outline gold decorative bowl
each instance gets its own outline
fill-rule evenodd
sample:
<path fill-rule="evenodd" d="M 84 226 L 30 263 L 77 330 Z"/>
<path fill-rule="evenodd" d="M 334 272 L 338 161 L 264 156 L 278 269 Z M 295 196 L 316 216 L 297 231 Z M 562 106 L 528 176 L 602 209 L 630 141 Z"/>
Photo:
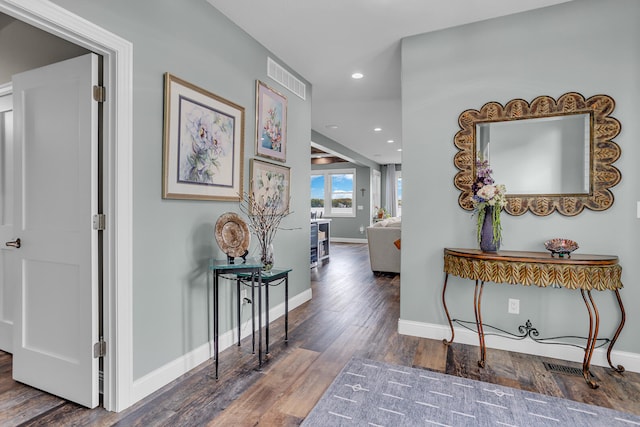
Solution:
<path fill-rule="evenodd" d="M 551 252 L 552 257 L 557 253 L 559 257 L 563 257 L 566 254 L 569 258 L 571 253 L 572 252 L 579 248 L 578 244 L 574 241 L 568 239 L 562 238 L 555 238 L 545 242 L 545 248 Z"/>

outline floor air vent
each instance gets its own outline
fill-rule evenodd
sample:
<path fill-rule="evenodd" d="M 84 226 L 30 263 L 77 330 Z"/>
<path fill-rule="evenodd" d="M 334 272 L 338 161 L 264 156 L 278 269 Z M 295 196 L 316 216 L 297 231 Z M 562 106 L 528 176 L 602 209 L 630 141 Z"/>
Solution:
<path fill-rule="evenodd" d="M 290 73 L 283 67 L 268 56 L 267 65 L 267 75 L 301 98 L 306 100 L 306 85 Z"/>
<path fill-rule="evenodd" d="M 576 376 L 582 376 L 582 369 L 568 366 L 543 362 L 544 365 L 547 371 L 554 373 L 566 374 Z M 592 378 L 596 379 L 596 377 L 592 374 L 590 374 Z"/>

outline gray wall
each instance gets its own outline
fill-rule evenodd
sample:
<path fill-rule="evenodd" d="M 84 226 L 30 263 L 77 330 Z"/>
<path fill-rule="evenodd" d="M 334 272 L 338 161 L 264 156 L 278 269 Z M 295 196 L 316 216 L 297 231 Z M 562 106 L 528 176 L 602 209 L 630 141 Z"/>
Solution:
<path fill-rule="evenodd" d="M 214 225 L 220 214 L 229 211 L 239 212 L 238 203 L 226 202 L 163 200 L 161 196 L 163 105 L 163 73 L 168 72 L 240 105 L 245 108 L 245 147 L 244 173 L 246 190 L 249 176 L 249 160 L 255 152 L 255 79 L 260 80 L 284 93 L 288 99 L 288 129 L 287 166 L 291 167 L 291 214 L 281 225 L 294 230 L 281 230 L 274 241 L 276 265 L 294 267 L 290 279 L 290 297 L 310 289 L 309 254 L 299 248 L 309 248 L 309 159 L 311 87 L 307 82 L 307 100 L 302 100 L 266 76 L 267 50 L 232 23 L 204 0 L 149 0 L 132 2 L 127 0 L 54 0 L 61 6 L 132 42 L 134 55 L 133 93 L 134 97 L 133 198 L 133 314 L 134 380 L 206 343 L 208 339 L 207 269 L 209 257 L 224 257 L 214 239 Z M 221 286 L 221 333 L 230 329 L 234 323 L 231 286 Z M 283 292 L 273 291 L 271 307 L 283 303 Z M 250 250 L 256 255 L 254 240 Z"/>
<path fill-rule="evenodd" d="M 478 109 L 488 101 L 504 103 L 514 98 L 532 99 L 542 94 L 556 97 L 574 90 L 588 96 L 603 93 L 612 96 L 617 103 L 613 116 L 622 122 L 622 132 L 615 140 L 621 147 L 623 156 L 614 164 L 622 171 L 622 182 L 612 189 L 616 199 L 612 208 L 602 212 L 585 211 L 574 218 L 556 214 L 538 218 L 530 213 L 517 217 L 503 215 L 503 250 L 544 250 L 543 241 L 555 237 L 565 237 L 578 241 L 582 253 L 617 254 L 620 258 L 625 286 L 621 293 L 627 308 L 627 323 L 615 350 L 640 353 L 640 339 L 633 327 L 640 323 L 640 288 L 636 284 L 640 271 L 640 223 L 636 216 L 636 202 L 640 196 L 637 160 L 640 156 L 640 126 L 637 117 L 640 110 L 640 25 L 640 2 L 633 0 L 600 1 L 584 0 L 408 38 L 402 44 L 403 176 L 404 183 L 402 253 L 401 319 L 432 324 L 447 325 L 440 298 L 443 278 L 442 250 L 446 247 L 475 247 L 474 222 L 469 213 L 458 206 L 459 191 L 452 185 L 455 173 L 453 137 L 459 128 L 457 120 L 460 113 L 468 108 Z M 572 333 L 586 336 L 588 317 L 582 300 L 576 291 L 490 284 L 484 288 L 483 315 L 486 323 L 512 330 L 529 318 L 544 336 Z M 453 317 L 472 320 L 472 282 L 450 277 L 447 299 Z M 611 336 L 620 319 L 613 294 L 609 292 L 594 292 L 601 316 L 600 334 Z M 521 298 L 521 315 L 507 315 L 507 298 Z"/>

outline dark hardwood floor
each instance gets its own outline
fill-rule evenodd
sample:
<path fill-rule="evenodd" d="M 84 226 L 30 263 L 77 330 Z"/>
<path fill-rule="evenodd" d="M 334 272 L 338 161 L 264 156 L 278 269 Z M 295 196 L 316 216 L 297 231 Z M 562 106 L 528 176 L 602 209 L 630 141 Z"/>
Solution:
<path fill-rule="evenodd" d="M 254 426 L 298 426 L 348 360 L 354 356 L 423 368 L 615 409 L 640 415 L 640 374 L 627 372 L 621 375 L 597 366 L 591 368 L 601 384 L 598 390 L 589 389 L 581 376 L 552 373 L 544 368 L 542 361 L 579 367 L 579 364 L 522 354 L 489 349 L 487 366 L 484 370 L 477 366 L 479 348 L 455 343 L 447 348 L 440 341 L 397 335 L 399 313 L 399 276 L 375 276 L 370 272 L 367 246 L 360 244 L 333 244 L 330 262 L 311 271 L 313 299 L 290 313 L 289 344 L 283 344 L 284 318 L 272 322 L 270 354 L 262 370 L 256 370 L 256 358 L 251 353 L 251 341 L 244 340 L 241 348 L 233 346 L 220 354 L 220 378 L 216 381 L 212 376 L 212 362 L 208 361 L 125 411 L 115 414 L 101 409 L 88 410 L 11 380 L 11 355 L 0 352 L 0 426 L 95 426 Z"/>

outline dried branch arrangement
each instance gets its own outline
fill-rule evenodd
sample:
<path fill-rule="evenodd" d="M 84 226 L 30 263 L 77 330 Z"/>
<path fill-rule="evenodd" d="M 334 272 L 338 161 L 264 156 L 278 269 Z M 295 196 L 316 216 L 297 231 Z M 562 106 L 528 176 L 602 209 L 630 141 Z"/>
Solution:
<path fill-rule="evenodd" d="M 283 219 L 290 214 L 289 209 L 284 209 L 280 199 L 277 195 L 266 198 L 257 198 L 253 192 L 251 193 L 243 193 L 240 203 L 240 211 L 248 217 L 248 223 L 250 231 L 256 236 L 260 247 L 261 259 L 265 270 L 269 270 L 273 265 L 273 252 L 272 243 Z M 284 205 L 288 206 L 288 203 Z"/>

